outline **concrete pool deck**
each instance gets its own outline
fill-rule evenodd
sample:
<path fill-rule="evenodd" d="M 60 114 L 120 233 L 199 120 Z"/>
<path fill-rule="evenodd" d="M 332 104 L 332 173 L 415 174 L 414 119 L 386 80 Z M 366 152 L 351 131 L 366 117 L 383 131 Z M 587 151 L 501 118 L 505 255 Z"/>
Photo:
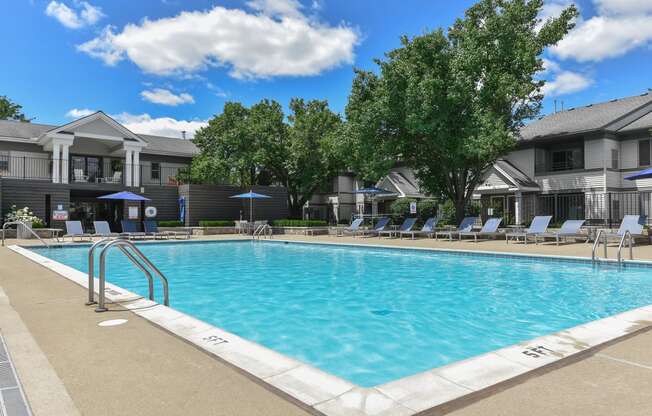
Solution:
<path fill-rule="evenodd" d="M 10 303 L 46 357 L 81 414 L 116 414 L 276 415 L 308 414 L 303 410 L 264 388 L 236 370 L 212 358 L 184 342 L 125 310 L 96 315 L 91 308 L 83 306 L 85 291 L 71 282 L 4 248 L 0 252 L 0 287 L 4 288 Z M 526 407 L 529 414 L 618 415 L 652 414 L 652 404 L 648 400 L 652 377 L 652 353 L 648 347 L 652 341 L 652 332 L 645 332 L 605 348 L 580 361 L 529 379 L 451 413 L 455 415 L 521 415 Z M 463 243 L 426 240 L 393 240 L 373 238 L 298 237 L 285 235 L 283 239 L 327 242 L 486 250 L 558 255 L 590 256 L 591 248 L 589 244 L 575 244 L 557 247 L 553 245 L 506 245 L 504 241 L 475 243 Z M 42 386 L 24 381 L 25 392 L 33 407 Z M 652 259 L 652 245 L 635 248 L 635 259 Z M 117 318 L 129 319 L 125 325 L 113 327 L 98 327 L 97 322 Z M 16 363 L 19 376 L 26 371 Z M 615 248 L 610 248 L 611 257 L 615 256 Z"/>

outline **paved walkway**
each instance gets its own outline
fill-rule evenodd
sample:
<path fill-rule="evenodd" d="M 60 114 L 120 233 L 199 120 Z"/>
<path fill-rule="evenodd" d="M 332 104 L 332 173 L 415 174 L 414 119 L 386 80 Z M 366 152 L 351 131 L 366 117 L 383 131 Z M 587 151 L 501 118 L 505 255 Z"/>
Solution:
<path fill-rule="evenodd" d="M 13 320 L 21 320 L 55 372 L 57 378 L 82 415 L 280 415 L 287 416 L 308 414 L 297 406 L 269 391 L 231 367 L 212 358 L 168 333 L 125 311 L 97 314 L 83 304 L 85 293 L 80 287 L 2 247 L 0 251 L 0 286 L 6 292 L 11 308 L 17 312 Z M 585 416 L 618 415 L 652 415 L 652 332 L 646 332 L 603 349 L 583 360 L 530 379 L 450 413 L 455 416 L 488 415 L 562 415 Z M 552 245 L 536 246 L 506 245 L 504 241 L 477 243 L 450 243 L 446 242 L 322 237 L 283 236 L 294 240 L 345 242 L 501 251 L 513 251 L 565 255 L 591 255 L 588 243 L 556 247 Z M 15 363 L 35 415 L 56 414 L 35 410 L 45 401 L 42 391 L 53 386 L 39 380 L 25 363 Z M 127 324 L 111 327 L 98 327 L 100 320 L 126 318 Z M 635 257 L 652 259 L 652 246 L 636 248 Z M 9 322 L 0 319 L 0 328 L 9 344 L 14 341 L 4 328 Z"/>

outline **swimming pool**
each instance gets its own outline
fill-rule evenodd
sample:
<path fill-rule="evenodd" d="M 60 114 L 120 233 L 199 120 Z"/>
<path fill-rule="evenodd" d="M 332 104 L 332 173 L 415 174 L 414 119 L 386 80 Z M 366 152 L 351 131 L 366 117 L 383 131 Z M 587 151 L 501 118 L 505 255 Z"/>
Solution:
<path fill-rule="evenodd" d="M 176 309 L 364 387 L 374 386 L 510 345 L 652 303 L 651 267 L 629 265 L 622 269 L 607 265 L 593 267 L 589 262 L 492 255 L 336 245 L 250 241 L 141 244 L 140 248 L 170 279 L 170 305 Z M 110 282 L 142 295 L 147 295 L 146 280 L 116 251 L 110 255 L 108 274 Z M 85 272 L 88 245 L 53 249 L 29 248 L 41 255 Z"/>

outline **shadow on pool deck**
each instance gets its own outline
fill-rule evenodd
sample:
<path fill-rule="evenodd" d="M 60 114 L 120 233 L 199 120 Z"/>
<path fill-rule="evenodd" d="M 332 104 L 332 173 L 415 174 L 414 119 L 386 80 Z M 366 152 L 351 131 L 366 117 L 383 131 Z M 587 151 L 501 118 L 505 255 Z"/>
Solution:
<path fill-rule="evenodd" d="M 98 314 L 83 305 L 85 294 L 83 289 L 49 271 L 6 249 L 0 249 L 0 284 L 57 373 L 82 414 L 105 415 L 305 415 L 305 411 L 271 392 L 229 367 L 131 313 L 122 311 Z M 645 332 L 606 348 L 583 360 L 530 379 L 450 413 L 455 416 L 520 415 L 626 416 L 652 414 L 652 348 L 652 332 Z M 344 242 L 500 251 L 583 256 L 590 255 L 590 244 L 581 244 L 562 246 L 506 245 L 504 241 L 481 243 L 450 243 L 446 242 L 347 238 L 280 236 L 292 240 Z M 130 320 L 125 325 L 103 328 L 96 326 L 101 320 L 123 318 Z M 636 248 L 635 258 L 652 259 L 652 245 Z M 30 390 L 39 388 L 37 382 L 24 387 L 30 401 Z M 609 253 L 615 256 L 615 249 L 611 248 Z"/>

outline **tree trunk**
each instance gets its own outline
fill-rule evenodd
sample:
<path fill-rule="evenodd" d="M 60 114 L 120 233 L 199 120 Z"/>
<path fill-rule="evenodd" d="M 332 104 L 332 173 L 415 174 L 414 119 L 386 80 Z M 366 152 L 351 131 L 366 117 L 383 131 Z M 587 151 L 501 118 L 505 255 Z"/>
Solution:
<path fill-rule="evenodd" d="M 455 208 L 455 213 L 456 219 L 458 224 L 460 224 L 465 216 L 466 200 L 463 195 L 459 195 L 455 198 L 454 202 Z"/>

